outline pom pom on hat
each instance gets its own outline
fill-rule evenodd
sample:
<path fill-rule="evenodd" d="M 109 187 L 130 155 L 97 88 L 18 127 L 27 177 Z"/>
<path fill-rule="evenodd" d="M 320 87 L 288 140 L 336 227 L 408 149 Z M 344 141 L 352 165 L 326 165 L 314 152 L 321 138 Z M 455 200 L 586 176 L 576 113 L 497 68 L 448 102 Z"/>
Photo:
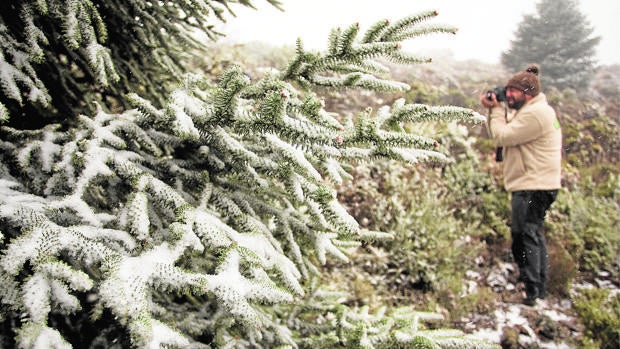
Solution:
<path fill-rule="evenodd" d="M 523 71 L 516 74 L 507 82 L 506 87 L 508 88 L 512 87 L 522 91 L 526 94 L 533 96 L 537 96 L 540 92 L 540 81 L 538 76 L 539 72 L 539 68 L 536 64 L 531 64 Z"/>

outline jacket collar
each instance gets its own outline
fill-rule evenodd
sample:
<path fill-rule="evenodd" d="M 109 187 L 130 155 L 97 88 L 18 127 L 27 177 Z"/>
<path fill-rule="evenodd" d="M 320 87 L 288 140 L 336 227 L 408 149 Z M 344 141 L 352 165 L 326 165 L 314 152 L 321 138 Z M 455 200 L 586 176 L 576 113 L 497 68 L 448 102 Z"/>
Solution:
<path fill-rule="evenodd" d="M 545 94 L 541 92 L 538 94 L 530 100 L 525 103 L 522 108 L 528 105 L 534 104 L 542 102 L 546 102 L 546 96 L 544 95 Z"/>

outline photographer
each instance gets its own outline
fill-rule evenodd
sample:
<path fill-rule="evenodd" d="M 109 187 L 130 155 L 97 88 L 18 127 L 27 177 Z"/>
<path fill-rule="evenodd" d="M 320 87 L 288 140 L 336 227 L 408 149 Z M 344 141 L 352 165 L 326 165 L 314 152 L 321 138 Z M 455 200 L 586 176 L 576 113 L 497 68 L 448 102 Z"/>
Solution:
<path fill-rule="evenodd" d="M 546 212 L 555 199 L 561 184 L 561 161 L 562 133 L 555 112 L 548 103 L 545 95 L 540 92 L 539 67 L 531 64 L 523 71 L 518 73 L 508 80 L 505 88 L 500 88 L 484 93 L 480 98 L 481 104 L 489 109 L 488 126 L 489 132 L 498 147 L 502 148 L 504 186 L 507 191 L 511 193 L 511 221 L 512 253 L 520 272 L 519 280 L 524 282 L 526 293 L 523 303 L 527 305 L 535 305 L 536 299 L 545 297 L 548 266 L 548 259 L 545 240 L 542 230 Z M 505 101 L 510 113 L 502 106 L 501 101 Z"/>

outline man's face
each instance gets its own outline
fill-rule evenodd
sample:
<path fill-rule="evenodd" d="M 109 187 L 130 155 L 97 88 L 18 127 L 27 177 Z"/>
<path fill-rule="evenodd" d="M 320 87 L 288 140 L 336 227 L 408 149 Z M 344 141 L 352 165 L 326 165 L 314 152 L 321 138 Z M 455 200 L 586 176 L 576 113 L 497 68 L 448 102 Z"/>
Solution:
<path fill-rule="evenodd" d="M 524 105 L 526 101 L 525 94 L 520 90 L 513 87 L 508 87 L 506 91 L 506 98 L 508 105 L 510 108 L 518 110 L 519 109 Z"/>

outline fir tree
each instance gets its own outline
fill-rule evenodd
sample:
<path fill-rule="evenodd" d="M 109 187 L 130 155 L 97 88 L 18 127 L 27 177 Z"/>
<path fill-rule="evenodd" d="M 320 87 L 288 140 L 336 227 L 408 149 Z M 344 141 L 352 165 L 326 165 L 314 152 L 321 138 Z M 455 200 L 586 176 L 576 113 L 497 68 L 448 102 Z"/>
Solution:
<path fill-rule="evenodd" d="M 54 0 L 12 0 L 0 2 L 0 63 L 3 75 L 0 91 L 0 120 L 6 120 L 11 113 L 11 126 L 37 128 L 49 123 L 72 121 L 71 115 L 95 113 L 94 101 L 104 102 L 121 110 L 129 107 L 122 95 L 136 90 L 161 107 L 166 99 L 168 92 L 178 84 L 187 70 L 185 61 L 190 53 L 204 45 L 190 33 L 200 31 L 213 40 L 222 35 L 214 29 L 213 22 L 217 20 L 225 21 L 227 15 L 235 15 L 231 5 L 253 6 L 248 0 L 157 1 L 143 0 L 124 1 L 112 0 L 78 0 L 74 1 Z M 265 0 L 277 7 L 279 0 Z"/>
<path fill-rule="evenodd" d="M 380 77 L 387 69 L 378 58 L 409 64 L 424 61 L 402 52 L 399 42 L 428 33 L 452 31 L 445 27 L 423 25 L 438 14 L 426 12 L 392 23 L 381 20 L 358 39 L 359 25 L 331 32 L 327 52 L 309 53 L 298 40 L 296 55 L 287 68 L 252 82 L 237 65 L 228 70 L 215 82 L 197 74 L 185 74 L 177 88 L 157 93 L 130 84 L 122 87 L 130 92 L 123 101 L 134 108 L 116 112 L 103 103 L 95 103 L 95 112 L 73 115 L 72 108 L 48 111 L 72 122 L 50 123 L 38 129 L 25 129 L 15 122 L 0 128 L 0 267 L 1 345 L 28 348 L 65 348 L 77 346 L 130 347 L 332 347 L 336 344 L 351 348 L 434 347 L 494 347 L 468 338 L 458 331 L 425 331 L 421 321 L 429 316 L 404 309 L 370 314 L 364 309 L 350 309 L 332 298 L 316 282 L 320 266 L 330 258 L 347 260 L 347 251 L 367 240 L 389 238 L 391 234 L 363 230 L 336 199 L 334 184 L 350 178 L 345 166 L 351 161 L 385 158 L 413 163 L 447 158 L 432 138 L 404 133 L 402 124 L 438 120 L 479 121 L 483 118 L 469 109 L 406 104 L 401 100 L 376 112 L 368 110 L 353 120 L 342 120 L 327 111 L 313 89 L 324 86 L 335 88 L 354 87 L 386 92 L 408 89 L 408 85 Z M 136 40 L 158 54 L 150 58 L 167 67 L 168 50 L 176 51 L 167 32 L 178 30 L 175 37 L 186 37 L 196 21 L 206 30 L 206 10 L 227 5 L 225 1 L 165 2 L 131 1 L 129 7 L 143 11 L 134 18 L 122 6 L 76 0 L 68 3 L 64 12 L 57 1 L 20 2 L 2 7 L 3 63 L 3 118 L 38 118 L 46 109 L 15 107 L 34 103 L 52 107 L 64 88 L 78 100 L 88 104 L 101 85 L 123 80 L 127 71 L 111 57 L 124 54 L 101 44 L 101 35 L 120 23 L 102 14 L 116 6 L 119 15 L 141 23 Z M 38 68 L 69 65 L 83 55 L 96 54 L 81 65 L 74 62 L 90 80 L 79 88 L 60 75 L 45 81 Z M 19 8 L 29 34 L 18 37 L 6 23 L 6 8 Z M 153 27 L 165 12 L 188 26 Z M 54 25 L 40 18 L 45 13 L 64 33 L 60 48 L 47 41 L 57 33 Z M 155 83 L 169 78 L 154 66 Z M 132 62 L 139 70 L 149 69 L 142 60 Z"/>
<path fill-rule="evenodd" d="M 539 64 L 542 68 L 541 80 L 544 86 L 553 86 L 559 89 L 571 88 L 578 89 L 587 87 L 591 76 L 596 67 L 595 56 L 595 50 L 601 37 L 592 37 L 593 29 L 583 14 L 578 10 L 578 0 L 542 0 L 537 5 L 537 13 L 533 15 L 525 15 L 515 34 L 515 38 L 511 43 L 510 49 L 503 53 L 501 59 L 503 65 L 511 71 L 521 71 L 527 64 L 534 63 Z"/>

